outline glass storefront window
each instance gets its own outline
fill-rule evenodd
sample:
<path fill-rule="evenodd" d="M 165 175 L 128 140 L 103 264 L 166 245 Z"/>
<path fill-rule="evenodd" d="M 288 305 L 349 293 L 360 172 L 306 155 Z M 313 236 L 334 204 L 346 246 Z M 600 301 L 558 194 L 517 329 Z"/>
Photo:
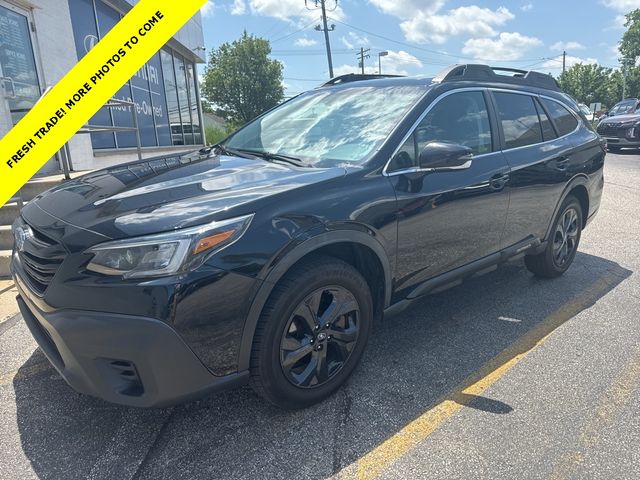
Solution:
<path fill-rule="evenodd" d="M 142 147 L 202 144 L 203 139 L 198 106 L 197 85 L 193 76 L 195 65 L 168 48 L 163 48 L 125 85 L 119 91 L 114 97 L 134 103 L 134 107 L 103 108 L 89 121 L 91 125 L 130 127 L 134 125 L 132 113 L 136 113 L 141 140 Z M 122 18 L 120 13 L 100 0 L 69 0 L 69 4 L 78 58 L 80 59 Z M 94 149 L 125 148 L 136 147 L 135 132 L 120 132 L 115 134 L 109 133 L 91 134 Z"/>
<path fill-rule="evenodd" d="M 194 70 L 194 65 L 188 62 L 187 67 L 187 74 L 189 94 L 189 99 L 195 144 L 203 144 L 203 138 L 200 119 L 199 104 L 197 85 Z"/>
<path fill-rule="evenodd" d="M 35 104 L 40 96 L 40 88 L 31 38 L 31 34 L 27 18 L 0 5 L 0 77 L 11 79 L 12 95 L 6 97 L 13 125 L 17 124 Z"/>
<path fill-rule="evenodd" d="M 171 53 L 163 49 L 161 52 L 162 69 L 165 81 L 165 87 L 168 115 L 171 133 L 171 140 L 173 145 L 184 145 L 184 138 L 182 130 L 182 124 L 178 99 L 178 91 L 176 83 L 173 59 Z"/>
<path fill-rule="evenodd" d="M 186 68 L 182 55 L 174 54 L 174 64 L 176 76 L 176 83 L 178 91 L 178 95 L 180 110 L 182 121 L 182 129 L 184 136 L 185 145 L 194 145 L 193 128 L 193 123 L 191 117 L 191 113 L 189 105 Z"/>

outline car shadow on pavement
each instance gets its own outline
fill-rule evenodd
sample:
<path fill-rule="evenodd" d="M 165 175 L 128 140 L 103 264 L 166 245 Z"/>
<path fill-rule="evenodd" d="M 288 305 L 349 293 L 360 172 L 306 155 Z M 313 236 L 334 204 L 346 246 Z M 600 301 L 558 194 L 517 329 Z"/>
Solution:
<path fill-rule="evenodd" d="M 345 468 L 444 399 L 451 399 L 465 406 L 498 415 L 508 415 L 514 408 L 497 398 L 471 395 L 462 392 L 492 361 L 520 353 L 522 337 L 537 335 L 536 341 L 606 295 L 631 275 L 630 271 L 608 260 L 579 252 L 571 269 L 560 279 L 541 281 L 528 273 L 521 262 L 506 264 L 495 272 L 423 300 L 401 314 L 377 325 L 361 364 L 348 384 L 325 402 L 305 410 L 289 412 L 268 405 L 247 387 L 214 395 L 189 404 L 163 409 L 149 410 L 120 407 L 73 392 L 47 362 L 37 349 L 14 378 L 18 425 L 23 451 L 38 476 L 43 479 L 93 478 L 144 479 L 171 478 L 327 478 Z"/>

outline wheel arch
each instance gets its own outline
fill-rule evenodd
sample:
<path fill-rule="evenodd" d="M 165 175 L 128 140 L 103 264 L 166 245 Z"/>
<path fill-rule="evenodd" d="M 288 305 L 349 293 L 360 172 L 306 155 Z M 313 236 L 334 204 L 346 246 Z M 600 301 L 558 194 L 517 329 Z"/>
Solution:
<path fill-rule="evenodd" d="M 586 223 L 589 213 L 589 207 L 590 203 L 589 196 L 589 180 L 587 176 L 581 174 L 574 177 L 567 183 L 554 209 L 552 216 L 551 216 L 544 240 L 548 240 L 550 234 L 553 227 L 554 221 L 563 203 L 568 196 L 572 194 L 577 197 L 583 210 L 582 228 L 586 227 Z"/>
<path fill-rule="evenodd" d="M 240 347 L 238 363 L 238 372 L 249 368 L 251 352 L 255 331 L 262 310 L 278 281 L 297 264 L 314 255 L 329 255 L 347 262 L 355 267 L 362 274 L 372 290 L 375 313 L 381 315 L 383 310 L 390 304 L 392 289 L 392 271 L 387 253 L 379 241 L 370 234 L 355 230 L 340 230 L 336 231 L 326 231 L 307 239 L 290 250 L 274 265 L 265 277 L 253 299 L 246 318 Z M 383 290 L 382 302 L 376 303 L 376 291 L 379 287 Z M 377 261 L 375 266 L 368 264 L 372 260 Z M 368 272 L 366 268 L 374 268 Z"/>

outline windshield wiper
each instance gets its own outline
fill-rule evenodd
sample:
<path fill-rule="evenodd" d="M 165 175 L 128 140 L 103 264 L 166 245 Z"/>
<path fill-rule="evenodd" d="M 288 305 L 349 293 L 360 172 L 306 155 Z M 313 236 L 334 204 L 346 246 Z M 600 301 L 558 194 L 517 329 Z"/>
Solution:
<path fill-rule="evenodd" d="M 291 156 L 277 153 L 264 152 L 251 150 L 243 150 L 245 151 L 262 158 L 268 161 L 278 161 L 287 163 L 291 164 L 295 166 L 304 167 L 309 167 L 311 166 L 300 159 L 296 157 Z"/>
<path fill-rule="evenodd" d="M 252 152 L 239 149 L 233 149 L 225 146 L 221 144 L 216 144 L 211 147 L 212 150 L 216 150 L 220 153 L 229 156 L 236 156 L 244 158 L 248 158 L 255 159 L 256 155 Z"/>

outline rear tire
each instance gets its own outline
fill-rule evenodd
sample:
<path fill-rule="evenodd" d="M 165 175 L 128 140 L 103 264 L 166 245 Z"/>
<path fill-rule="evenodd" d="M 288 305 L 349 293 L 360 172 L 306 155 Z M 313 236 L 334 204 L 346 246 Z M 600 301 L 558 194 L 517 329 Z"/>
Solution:
<path fill-rule="evenodd" d="M 251 360 L 251 384 L 254 390 L 265 399 L 279 407 L 289 409 L 302 408 L 316 403 L 330 395 L 346 381 L 360 360 L 370 333 L 373 317 L 373 303 L 367 282 L 357 270 L 347 263 L 333 257 L 317 256 L 292 268 L 275 287 L 260 316 L 253 342 Z"/>
<path fill-rule="evenodd" d="M 555 278 L 560 276 L 569 268 L 575 257 L 581 236 L 583 221 L 583 214 L 581 204 L 575 196 L 569 195 L 564 201 L 555 219 L 547 245 L 544 251 L 538 254 L 525 256 L 525 264 L 528 269 L 537 276 L 543 278 Z"/>

